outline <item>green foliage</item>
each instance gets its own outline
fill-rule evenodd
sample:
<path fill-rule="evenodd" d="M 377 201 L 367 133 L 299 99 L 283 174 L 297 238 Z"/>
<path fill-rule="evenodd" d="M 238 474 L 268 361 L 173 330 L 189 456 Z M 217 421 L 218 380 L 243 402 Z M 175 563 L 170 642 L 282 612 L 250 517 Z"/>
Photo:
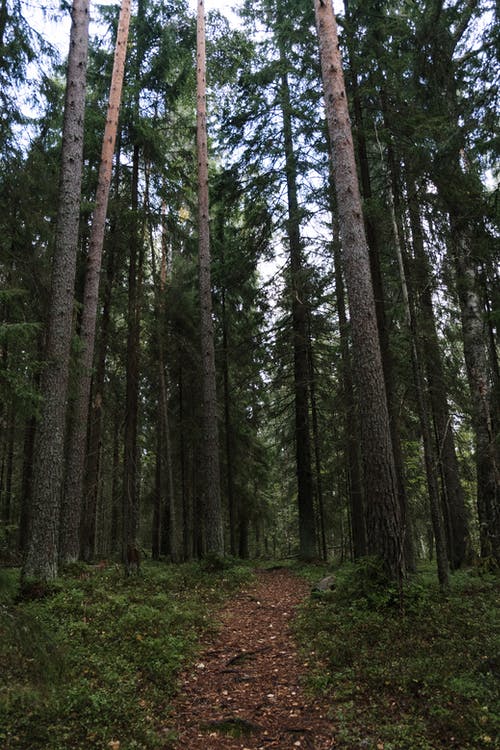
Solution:
<path fill-rule="evenodd" d="M 493 745 L 500 727 L 498 704 L 499 650 L 498 624 L 499 618 L 498 581 L 491 575 L 478 576 L 473 572 L 455 573 L 450 594 L 444 599 L 429 569 L 407 584 L 404 594 L 404 616 L 393 606 L 390 588 L 385 587 L 377 563 L 368 558 L 358 564 L 346 566 L 336 572 L 337 588 L 327 599 L 312 599 L 304 605 L 296 624 L 296 633 L 315 665 L 310 681 L 310 690 L 329 696 L 333 721 L 338 728 L 336 748 L 382 747 L 386 750 L 432 750 L 445 747 L 472 750 Z"/>
<path fill-rule="evenodd" d="M 164 746 L 168 732 L 161 722 L 166 713 L 166 702 L 175 690 L 177 673 L 185 661 L 194 657 L 201 632 L 213 627 L 211 615 L 215 606 L 236 586 L 249 577 L 249 568 L 233 565 L 216 572 L 204 571 L 197 563 L 178 567 L 145 563 L 141 578 L 125 579 L 121 567 L 112 565 L 106 568 L 77 565 L 62 578 L 59 588 L 43 599 L 14 602 L 16 575 L 12 570 L 2 574 L 0 582 L 0 653 L 4 677 L 0 698 L 0 747 L 5 748 L 23 748 L 51 750 L 101 748 L 118 741 L 120 750 L 150 750 Z"/>

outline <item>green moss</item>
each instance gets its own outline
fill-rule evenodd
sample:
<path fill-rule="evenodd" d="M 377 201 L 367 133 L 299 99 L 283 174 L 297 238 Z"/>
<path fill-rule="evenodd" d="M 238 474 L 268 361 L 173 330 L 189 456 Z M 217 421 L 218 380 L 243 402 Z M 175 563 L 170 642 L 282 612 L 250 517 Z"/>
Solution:
<path fill-rule="evenodd" d="M 167 735 L 160 719 L 168 714 L 168 698 L 174 693 L 179 669 L 195 655 L 201 633 L 214 626 L 211 617 L 215 609 L 230 592 L 250 576 L 249 567 L 236 566 L 212 573 L 195 564 L 176 566 L 147 562 L 140 577 L 128 580 L 117 565 L 102 569 L 79 565 L 66 572 L 50 597 L 15 602 L 18 571 L 5 573 L 9 584 L 4 589 L 4 604 L 0 608 L 0 660 L 4 677 L 0 690 L 0 746 L 6 750 L 78 750 L 107 747 L 112 740 L 120 740 L 120 750 L 153 750 L 164 746 Z"/>
<path fill-rule="evenodd" d="M 328 599 L 312 599 L 305 604 L 296 622 L 297 634 L 315 667 L 309 682 L 309 689 L 329 697 L 333 723 L 339 727 L 336 748 L 383 745 L 384 750 L 436 750 L 443 748 L 474 750 L 484 747 L 496 747 L 495 740 L 500 734 L 498 694 L 499 614 L 498 580 L 491 574 L 477 576 L 472 570 L 454 574 L 449 594 L 444 598 L 435 580 L 435 572 L 426 570 L 407 584 L 404 593 L 402 614 L 394 591 L 376 576 L 365 575 L 372 564 L 363 559 L 359 564 L 347 566 L 336 572 L 337 588 Z"/>

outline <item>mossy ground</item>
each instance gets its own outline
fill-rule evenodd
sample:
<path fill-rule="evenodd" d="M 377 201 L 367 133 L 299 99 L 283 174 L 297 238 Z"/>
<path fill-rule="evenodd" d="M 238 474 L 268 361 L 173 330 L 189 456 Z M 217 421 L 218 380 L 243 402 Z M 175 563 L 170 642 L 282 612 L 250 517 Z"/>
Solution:
<path fill-rule="evenodd" d="M 369 560 L 338 570 L 336 590 L 310 599 L 303 607 L 296 623 L 297 635 L 309 655 L 312 672 L 308 679 L 310 690 L 327 696 L 331 703 L 331 717 L 338 728 L 335 747 L 353 750 L 360 748 L 384 750 L 477 750 L 500 747 L 500 653 L 499 630 L 500 617 L 498 579 L 493 574 L 479 575 L 473 571 L 457 572 L 452 577 L 450 590 L 446 596 L 439 591 L 433 570 L 424 570 L 406 585 L 402 601 L 398 591 L 383 584 L 379 571 Z M 306 573 L 312 580 L 310 567 Z"/>
<path fill-rule="evenodd" d="M 4 750 L 77 750 L 85 748 L 119 748 L 123 750 L 151 750 L 164 746 L 167 739 L 163 725 L 180 668 L 195 655 L 201 634 L 213 627 L 212 615 L 215 607 L 236 587 L 251 575 L 249 567 L 233 565 L 217 570 L 195 564 L 177 566 L 147 563 L 139 576 L 126 578 L 120 566 L 113 565 L 103 568 L 78 565 L 58 580 L 56 586 L 41 599 L 15 602 L 19 571 L 2 571 L 0 585 L 0 661 L 2 668 L 0 687 L 0 747 Z"/>
<path fill-rule="evenodd" d="M 201 635 L 214 627 L 213 613 L 222 600 L 252 575 L 250 567 L 238 565 L 193 564 L 177 566 L 148 563 L 140 576 L 126 578 L 119 566 L 74 566 L 44 597 L 16 602 L 18 570 L 0 571 L 0 747 L 4 750 L 72 750 L 95 748 L 118 750 L 152 750 L 166 746 L 170 738 L 165 728 L 180 668 L 194 659 Z M 402 602 L 398 591 L 386 585 L 377 566 L 367 560 L 354 566 L 346 565 L 336 572 L 336 589 L 307 599 L 295 620 L 296 633 L 308 657 L 311 674 L 304 676 L 311 691 L 328 697 L 336 748 L 387 750 L 477 750 L 500 747 L 499 685 L 500 667 L 498 576 L 468 571 L 453 574 L 449 593 L 440 593 L 433 570 L 425 570 L 406 585 Z M 323 566 L 290 567 L 313 583 L 327 573 Z"/>

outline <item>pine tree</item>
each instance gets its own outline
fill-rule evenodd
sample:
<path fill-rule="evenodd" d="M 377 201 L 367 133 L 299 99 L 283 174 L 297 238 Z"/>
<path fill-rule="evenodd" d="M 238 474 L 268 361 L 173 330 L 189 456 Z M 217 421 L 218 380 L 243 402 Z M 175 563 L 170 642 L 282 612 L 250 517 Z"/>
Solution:
<path fill-rule="evenodd" d="M 399 580 L 404 570 L 401 523 L 386 397 L 376 321 L 375 306 L 354 155 L 354 151 L 339 49 L 335 17 L 331 3 L 314 0 L 320 49 L 327 119 L 332 147 L 333 168 L 353 339 L 355 372 L 361 428 L 362 454 L 367 518 L 368 552 L 377 555 L 383 560 L 388 575 Z"/>
<path fill-rule="evenodd" d="M 74 288 L 80 208 L 87 54 L 88 50 L 89 0 L 74 0 L 72 8 L 72 21 L 65 102 L 57 229 L 52 271 L 51 301 L 45 354 L 46 364 L 42 376 L 41 390 L 44 399 L 41 419 L 37 429 L 34 460 L 33 497 L 29 542 L 22 570 L 23 581 L 31 579 L 50 580 L 57 576 L 59 512 L 63 464 L 64 437 L 71 338 L 72 332 Z"/>
<path fill-rule="evenodd" d="M 198 169 L 198 222 L 199 244 L 199 273 L 201 320 L 201 344 L 203 388 L 204 459 L 205 465 L 204 509 L 205 531 L 204 547 L 206 553 L 222 556 L 224 552 L 220 486 L 219 449 L 214 340 L 212 313 L 212 298 L 210 258 L 208 164 L 206 89 L 205 13 L 204 8 L 204 0 L 198 0 L 197 31 L 197 147 Z"/>
<path fill-rule="evenodd" d="M 114 152 L 117 130 L 130 18 L 130 0 L 122 0 L 118 29 L 106 124 L 104 132 L 96 198 L 89 243 L 84 294 L 84 302 L 80 330 L 80 338 L 82 349 L 80 354 L 78 388 L 69 440 L 66 474 L 62 506 L 60 547 L 59 556 L 62 563 L 76 561 L 80 552 L 80 525 L 83 497 L 83 484 L 86 442 L 92 369 L 103 243 Z"/>

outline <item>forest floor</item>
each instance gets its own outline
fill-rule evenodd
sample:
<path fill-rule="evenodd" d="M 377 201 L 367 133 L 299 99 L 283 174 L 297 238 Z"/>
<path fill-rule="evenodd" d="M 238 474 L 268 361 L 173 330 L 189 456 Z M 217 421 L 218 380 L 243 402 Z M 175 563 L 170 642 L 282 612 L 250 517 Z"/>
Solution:
<path fill-rule="evenodd" d="M 500 581 L 498 574 L 476 567 L 453 574 L 448 592 L 440 591 L 433 564 L 425 564 L 406 582 L 403 592 L 386 580 L 377 561 L 367 558 L 340 566 L 286 564 L 284 569 L 272 561 L 240 562 L 226 559 L 221 566 L 205 561 L 175 565 L 145 561 L 139 576 L 124 576 L 121 566 L 111 561 L 93 565 L 75 564 L 37 598 L 19 597 L 19 570 L 0 568 L 0 750 L 296 750 L 500 750 Z M 333 571 L 335 590 L 312 594 L 314 583 Z"/>
<path fill-rule="evenodd" d="M 303 680 L 309 665 L 299 653 L 290 628 L 297 606 L 306 598 L 310 589 L 306 582 L 285 569 L 258 570 L 256 581 L 228 600 L 220 615 L 221 625 L 218 634 L 206 643 L 195 666 L 184 673 L 180 680 L 179 697 L 174 701 L 172 722 L 178 740 L 171 747 L 194 750 L 228 750 L 276 748 L 283 750 L 302 747 L 317 750 L 329 750 L 334 747 L 332 723 L 326 718 L 328 709 L 325 703 L 306 694 Z"/>

